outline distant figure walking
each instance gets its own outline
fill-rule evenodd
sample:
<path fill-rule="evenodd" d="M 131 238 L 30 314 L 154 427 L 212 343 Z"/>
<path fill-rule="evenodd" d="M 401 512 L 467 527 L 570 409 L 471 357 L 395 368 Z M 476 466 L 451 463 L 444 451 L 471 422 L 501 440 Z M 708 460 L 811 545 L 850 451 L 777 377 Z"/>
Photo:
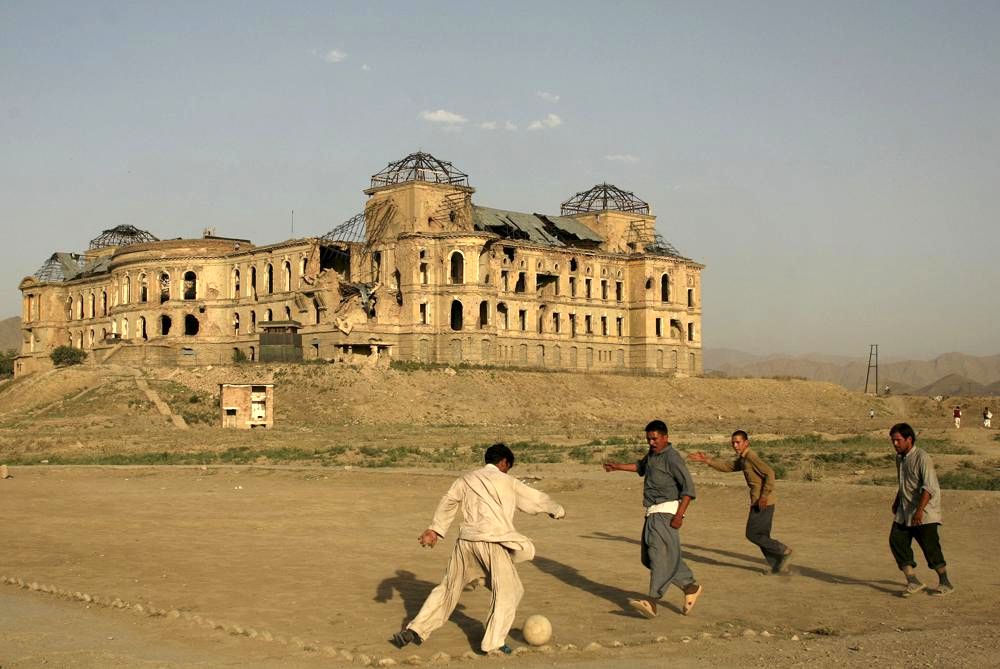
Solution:
<path fill-rule="evenodd" d="M 870 409 L 869 412 L 869 418 L 872 419 L 875 417 L 875 413 L 874 409 Z"/>
<path fill-rule="evenodd" d="M 983 426 L 988 429 L 991 428 L 991 424 L 992 414 L 991 410 L 987 407 L 984 407 L 983 414 Z"/>
<path fill-rule="evenodd" d="M 792 552 L 790 548 L 770 536 L 775 508 L 776 496 L 774 492 L 776 477 L 772 468 L 759 457 L 750 447 L 750 443 L 747 433 L 741 429 L 732 433 L 731 444 L 736 456 L 735 460 L 715 460 L 703 452 L 697 452 L 690 455 L 688 460 L 704 463 L 721 472 L 741 471 L 744 475 L 750 493 L 750 506 L 746 526 L 745 535 L 748 540 L 759 547 L 769 566 L 769 573 L 782 573 L 786 571 Z"/>
<path fill-rule="evenodd" d="M 953 415 L 955 428 L 959 430 L 961 423 L 961 418 L 962 414 L 960 406 L 955 406 L 953 410 Z"/>
<path fill-rule="evenodd" d="M 955 589 L 948 579 L 945 561 L 939 540 L 938 529 L 942 521 L 940 489 L 932 459 L 926 452 L 915 446 L 916 436 L 911 426 L 906 423 L 899 423 L 890 428 L 890 438 L 896 453 L 896 463 L 898 482 L 898 491 L 891 506 L 894 517 L 889 539 L 890 548 L 898 567 L 904 574 L 907 584 L 900 596 L 909 597 L 924 590 L 927 586 L 919 580 L 914 572 L 916 566 L 911 541 L 916 540 L 930 568 L 937 573 L 939 580 L 938 588 L 930 594 L 941 596 L 949 594 Z"/>

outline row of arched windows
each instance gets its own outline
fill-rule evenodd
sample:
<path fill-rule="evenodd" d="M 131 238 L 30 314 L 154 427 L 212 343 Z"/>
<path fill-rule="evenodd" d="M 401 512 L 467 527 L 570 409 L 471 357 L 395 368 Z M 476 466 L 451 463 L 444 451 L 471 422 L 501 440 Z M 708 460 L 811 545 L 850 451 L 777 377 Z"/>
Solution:
<path fill-rule="evenodd" d="M 245 278 L 239 267 L 233 269 L 230 282 L 230 297 L 237 298 L 244 296 L 253 297 L 258 296 L 258 272 L 256 266 L 250 266 Z M 274 265 L 269 262 L 264 265 L 260 278 L 260 294 L 271 294 L 275 292 L 276 280 Z M 292 266 L 290 260 L 286 260 L 281 263 L 277 284 L 280 288 L 280 292 L 288 292 L 292 290 Z M 300 276 L 305 274 L 307 263 L 307 258 L 303 256 L 300 261 Z"/>

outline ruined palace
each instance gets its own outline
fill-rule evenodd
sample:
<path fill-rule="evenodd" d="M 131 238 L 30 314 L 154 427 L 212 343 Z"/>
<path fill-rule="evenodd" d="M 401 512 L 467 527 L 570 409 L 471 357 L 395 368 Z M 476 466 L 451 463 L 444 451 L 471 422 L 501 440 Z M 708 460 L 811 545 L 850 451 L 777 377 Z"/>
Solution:
<path fill-rule="evenodd" d="M 55 252 L 34 275 L 21 280 L 23 346 L 14 368 L 19 375 L 51 367 L 50 353 L 59 345 L 85 349 L 89 364 L 188 365 L 268 360 L 268 332 L 281 332 L 282 361 L 301 350 L 301 358 L 353 361 L 378 359 L 539 367 L 587 371 L 634 370 L 682 375 L 701 374 L 701 264 L 684 256 L 657 234 L 649 205 L 631 193 L 609 184 L 599 184 L 562 202 L 559 215 L 515 212 L 475 204 L 468 174 L 422 151 L 392 163 L 371 178 L 364 211 L 323 236 L 261 245 L 208 230 L 198 239 L 162 239 L 131 225 L 120 225 L 94 238 L 85 252 Z"/>

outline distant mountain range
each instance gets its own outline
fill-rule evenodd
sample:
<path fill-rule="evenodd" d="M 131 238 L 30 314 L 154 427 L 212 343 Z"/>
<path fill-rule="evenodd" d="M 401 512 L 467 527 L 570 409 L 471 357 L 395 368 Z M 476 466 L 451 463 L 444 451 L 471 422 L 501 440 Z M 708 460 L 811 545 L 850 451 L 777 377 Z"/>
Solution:
<path fill-rule="evenodd" d="M 1000 395 L 1000 355 L 988 356 L 973 356 L 960 353 L 948 353 L 928 361 L 904 360 L 881 361 L 878 370 L 879 386 L 889 385 L 892 392 L 934 396 L 951 396 Z M 833 382 L 852 390 L 864 391 L 868 359 L 818 354 L 807 354 L 798 356 L 778 355 L 761 356 L 731 349 L 704 349 L 704 367 L 707 372 L 714 372 L 733 377 L 794 377 Z"/>
<path fill-rule="evenodd" d="M 20 351 L 21 347 L 21 334 L 20 327 L 21 323 L 19 317 L 10 317 L 0 321 L 0 351 L 6 351 L 12 349 Z"/>

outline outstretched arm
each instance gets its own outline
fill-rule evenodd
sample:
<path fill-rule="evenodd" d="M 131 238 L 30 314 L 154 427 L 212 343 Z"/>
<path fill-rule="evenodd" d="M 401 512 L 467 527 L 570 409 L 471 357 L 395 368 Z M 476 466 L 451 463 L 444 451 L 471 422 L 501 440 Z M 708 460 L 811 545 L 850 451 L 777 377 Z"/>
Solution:
<path fill-rule="evenodd" d="M 565 516 L 565 512 L 562 506 L 554 501 L 545 493 L 530 487 L 520 481 L 515 481 L 516 503 L 518 510 L 532 515 L 543 512 L 555 519 L 559 519 Z"/>
<path fill-rule="evenodd" d="M 637 465 L 634 463 L 617 463 L 609 462 L 603 464 L 603 467 L 606 472 L 619 471 L 633 472 L 634 473 L 638 471 Z"/>

